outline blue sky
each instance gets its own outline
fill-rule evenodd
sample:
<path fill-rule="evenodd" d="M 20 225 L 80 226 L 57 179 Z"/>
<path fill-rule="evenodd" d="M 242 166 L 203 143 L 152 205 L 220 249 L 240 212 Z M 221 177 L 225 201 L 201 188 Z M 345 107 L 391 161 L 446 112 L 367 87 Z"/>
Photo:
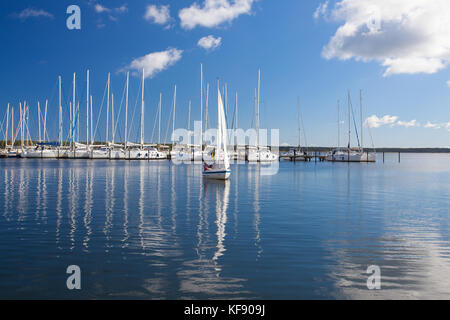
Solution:
<path fill-rule="evenodd" d="M 212 7 L 208 10 L 204 0 L 152 1 L 133 0 L 23 1 L 4 0 L 0 4 L 0 62 L 1 66 L 0 89 L 0 121 L 4 116 L 8 102 L 14 106 L 17 119 L 19 101 L 29 101 L 32 116 L 37 113 L 37 103 L 50 99 L 49 134 L 56 139 L 57 105 L 56 81 L 59 74 L 63 78 L 64 108 L 69 106 L 73 71 L 77 73 L 78 98 L 81 105 L 81 128 L 84 128 L 86 70 L 90 68 L 95 120 L 100 109 L 108 72 L 112 74 L 112 88 L 118 105 L 124 87 L 126 70 L 133 71 L 133 66 L 146 66 L 148 71 L 155 69 L 146 79 L 146 140 L 150 140 L 160 90 L 163 94 L 163 134 L 168 120 L 174 84 L 177 83 L 177 127 L 187 127 L 188 100 L 192 100 L 192 119 L 200 120 L 200 62 L 204 65 L 205 84 L 209 81 L 213 94 L 217 76 L 222 84 L 227 81 L 230 104 L 237 90 L 239 95 L 239 125 L 245 129 L 251 126 L 253 114 L 253 95 L 259 66 L 262 70 L 261 127 L 280 128 L 280 143 L 297 144 L 297 95 L 301 100 L 305 135 L 309 145 L 332 146 L 337 142 L 337 100 L 341 101 L 343 111 L 341 116 L 346 122 L 347 90 L 351 92 L 352 102 L 359 122 L 359 89 L 363 90 L 364 119 L 369 118 L 365 131 L 365 140 L 369 142 L 367 126 L 371 126 L 375 147 L 450 147 L 450 112 L 448 106 L 450 98 L 447 45 L 419 33 L 439 29 L 443 39 L 449 30 L 440 25 L 421 25 L 420 32 L 397 26 L 398 16 L 407 17 L 414 8 L 422 9 L 427 22 L 432 14 L 438 19 L 445 8 L 428 6 L 424 0 L 408 1 L 416 6 L 412 8 L 403 0 L 397 0 L 397 9 L 384 9 L 383 0 L 371 1 L 382 8 L 374 16 L 379 20 L 378 31 L 370 33 L 359 19 L 365 14 L 355 0 L 334 1 L 260 0 L 207 0 Z M 66 26 L 66 8 L 73 3 L 81 7 L 81 30 L 68 30 Z M 132 75 L 130 83 L 130 121 L 137 101 L 140 78 Z M 215 41 L 216 48 L 205 49 L 198 45 L 199 39 L 209 36 Z M 96 140 L 103 139 L 106 114 L 102 113 Z M 130 137 L 136 140 L 139 118 L 136 113 Z M 423 20 L 410 15 L 411 25 L 424 24 Z M 354 33 L 345 33 L 344 25 L 356 27 Z M 37 121 L 30 123 L 37 137 Z M 211 121 L 215 124 L 215 113 L 211 112 Z M 168 51 L 176 54 L 166 60 Z M 211 105 L 215 100 L 215 94 L 210 95 Z M 347 123 L 340 129 L 343 137 Z"/>

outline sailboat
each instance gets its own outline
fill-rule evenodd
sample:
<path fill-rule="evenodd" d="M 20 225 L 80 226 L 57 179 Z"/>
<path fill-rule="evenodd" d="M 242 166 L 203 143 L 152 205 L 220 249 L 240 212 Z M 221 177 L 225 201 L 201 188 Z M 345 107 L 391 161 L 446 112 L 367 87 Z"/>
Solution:
<path fill-rule="evenodd" d="M 210 165 L 204 161 L 203 177 L 212 179 L 223 180 L 227 180 L 231 174 L 229 158 L 227 148 L 227 127 L 225 117 L 224 107 L 221 96 L 220 92 L 220 88 L 218 84 L 218 123 L 215 154 L 213 156 L 214 164 Z"/>
<path fill-rule="evenodd" d="M 247 158 L 249 162 L 273 162 L 278 160 L 278 155 L 272 152 L 271 151 L 268 146 L 262 146 L 259 144 L 260 136 L 260 98 L 261 76 L 261 71 L 262 70 L 258 69 L 258 89 L 255 88 L 255 113 L 256 135 L 256 146 L 248 146 L 248 154 Z"/>
<path fill-rule="evenodd" d="M 348 125 L 349 123 L 348 132 L 348 146 L 345 148 L 339 147 L 335 149 L 327 154 L 325 160 L 333 162 L 376 162 L 376 158 L 374 153 L 370 153 L 365 151 L 364 150 L 362 142 L 363 126 L 362 117 L 362 92 L 361 95 L 361 112 L 361 143 L 359 148 L 351 148 L 351 115 L 352 111 L 351 107 L 350 92 L 348 92 Z M 339 137 L 340 120 L 338 118 L 338 135 Z M 356 122 L 355 124 L 355 130 L 357 135 Z M 359 144 L 359 137 L 358 142 Z"/>

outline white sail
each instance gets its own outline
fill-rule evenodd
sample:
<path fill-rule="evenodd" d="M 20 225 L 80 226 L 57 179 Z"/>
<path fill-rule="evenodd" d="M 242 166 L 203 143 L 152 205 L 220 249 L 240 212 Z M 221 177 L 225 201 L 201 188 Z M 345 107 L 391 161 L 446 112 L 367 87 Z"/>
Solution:
<path fill-rule="evenodd" d="M 219 93 L 219 98 L 220 118 L 220 126 L 221 130 L 218 135 L 221 135 L 222 143 L 223 145 L 221 151 L 223 152 L 224 166 L 226 170 L 230 170 L 230 165 L 229 160 L 227 142 L 227 127 L 224 110 L 224 106 L 220 95 Z"/>
<path fill-rule="evenodd" d="M 215 179 L 227 180 L 230 175 L 230 165 L 229 158 L 227 150 L 227 128 L 225 116 L 224 107 L 221 96 L 219 86 L 218 87 L 218 113 L 217 111 L 218 118 L 216 144 L 216 150 L 214 158 L 214 166 L 206 166 L 203 173 L 204 176 Z"/>

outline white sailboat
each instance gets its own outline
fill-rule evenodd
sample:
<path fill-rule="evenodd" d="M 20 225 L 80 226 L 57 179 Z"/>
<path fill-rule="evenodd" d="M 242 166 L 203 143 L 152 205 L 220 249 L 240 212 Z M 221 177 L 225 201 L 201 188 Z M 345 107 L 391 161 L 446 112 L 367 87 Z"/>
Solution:
<path fill-rule="evenodd" d="M 259 68 L 258 73 L 258 85 L 257 92 L 255 88 L 255 112 L 256 134 L 256 146 L 249 146 L 248 149 L 248 158 L 247 156 L 249 162 L 273 162 L 278 160 L 278 155 L 274 153 L 266 146 L 260 146 L 259 144 L 260 130 L 259 125 L 260 127 L 260 97 L 261 75 L 261 71 Z"/>
<path fill-rule="evenodd" d="M 361 96 L 361 144 L 359 148 L 351 148 L 351 111 L 350 92 L 348 92 L 348 125 L 349 123 L 348 132 L 348 146 L 345 148 L 339 147 L 335 149 L 326 155 L 325 160 L 333 162 L 376 162 L 375 154 L 364 151 L 362 137 L 363 132 L 362 113 L 362 93 Z M 340 127 L 340 119 L 338 119 L 338 132 Z M 339 111 L 339 105 L 338 108 Z"/>
<path fill-rule="evenodd" d="M 218 84 L 218 124 L 216 142 L 216 146 L 215 153 L 213 157 L 214 163 L 210 165 L 204 161 L 203 177 L 211 179 L 224 180 L 228 180 L 231 174 L 229 157 L 227 149 L 227 128 L 225 116 L 224 107 L 221 96 L 220 92 L 220 88 Z"/>

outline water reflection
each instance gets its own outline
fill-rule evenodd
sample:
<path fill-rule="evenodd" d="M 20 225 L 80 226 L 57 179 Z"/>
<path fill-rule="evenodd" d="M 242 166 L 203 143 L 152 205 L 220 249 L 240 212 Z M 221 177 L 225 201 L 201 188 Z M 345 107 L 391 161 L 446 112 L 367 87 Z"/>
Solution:
<path fill-rule="evenodd" d="M 0 298 L 65 298 L 68 294 L 61 285 L 48 287 L 50 283 L 59 283 L 62 271 L 70 264 L 81 264 L 88 279 L 81 298 L 135 297 L 156 299 L 257 298 L 448 298 L 450 263 L 448 205 L 450 171 L 410 170 L 413 166 L 409 160 L 401 168 L 308 163 L 280 164 L 280 175 L 268 178 L 260 176 L 258 166 L 236 166 L 229 182 L 202 180 L 200 165 L 175 166 L 167 162 L 51 161 L 1 161 L 0 180 L 5 182 L 0 186 L 0 252 L 3 262 L 0 268 Z M 367 291 L 365 271 L 369 265 L 379 265 L 382 270 L 382 291 Z"/>
<path fill-rule="evenodd" d="M 183 298 L 236 298 L 248 296 L 250 293 L 245 288 L 245 279 L 228 277 L 222 275 L 223 267 L 223 261 L 227 250 L 226 245 L 228 214 L 230 198 L 230 192 L 231 182 L 225 181 L 204 180 L 202 192 L 204 196 L 200 203 L 199 219 L 197 229 L 197 234 L 196 259 L 185 262 L 183 270 L 177 273 L 180 280 L 180 290 L 184 293 Z M 211 237 L 209 215 L 213 212 L 210 212 L 210 208 L 215 208 L 215 237 Z"/>

